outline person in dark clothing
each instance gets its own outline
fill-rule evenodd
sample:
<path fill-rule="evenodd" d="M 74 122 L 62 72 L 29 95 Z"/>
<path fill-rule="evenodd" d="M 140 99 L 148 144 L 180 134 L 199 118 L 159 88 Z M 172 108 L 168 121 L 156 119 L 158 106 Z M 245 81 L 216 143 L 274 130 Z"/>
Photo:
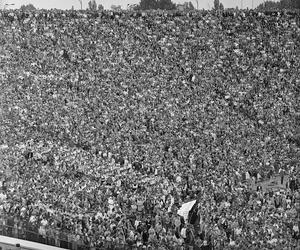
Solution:
<path fill-rule="evenodd" d="M 70 58 L 69 53 L 65 50 L 67 49 L 63 49 L 63 53 L 62 57 L 66 60 L 70 62 L 71 61 Z"/>
<path fill-rule="evenodd" d="M 120 164 L 121 167 L 123 167 L 125 162 L 124 158 L 122 157 L 118 157 L 115 159 L 115 163 Z"/>
<path fill-rule="evenodd" d="M 190 224 L 195 225 L 199 219 L 198 212 L 198 206 L 196 202 L 189 214 L 189 218 Z"/>
<path fill-rule="evenodd" d="M 281 179 L 281 185 L 283 185 L 285 173 L 285 170 L 284 169 L 280 169 L 279 172 Z"/>
<path fill-rule="evenodd" d="M 32 159 L 33 157 L 33 152 L 29 151 L 25 152 L 24 156 L 26 160 Z"/>
<path fill-rule="evenodd" d="M 134 161 L 133 166 L 136 171 L 140 171 L 142 168 L 142 164 L 139 162 L 135 162 Z"/>
<path fill-rule="evenodd" d="M 205 240 L 204 241 L 201 247 L 201 250 L 212 250 L 212 246 L 209 241 Z"/>
<path fill-rule="evenodd" d="M 296 184 L 296 180 L 293 178 L 292 177 L 289 184 L 289 188 L 292 189 L 290 190 L 294 192 L 295 190 Z"/>
<path fill-rule="evenodd" d="M 147 230 L 144 230 L 142 233 L 142 238 L 145 245 L 148 241 L 149 235 Z"/>

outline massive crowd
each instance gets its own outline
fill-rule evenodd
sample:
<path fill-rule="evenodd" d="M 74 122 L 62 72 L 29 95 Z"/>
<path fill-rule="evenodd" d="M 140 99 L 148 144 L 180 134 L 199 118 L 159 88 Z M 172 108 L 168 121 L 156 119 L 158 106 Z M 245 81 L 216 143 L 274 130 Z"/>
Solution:
<path fill-rule="evenodd" d="M 92 249 L 128 248 L 135 249 L 293 249 L 299 246 L 299 136 L 299 117 L 300 21 L 298 13 L 278 13 L 240 12 L 230 13 L 196 12 L 185 13 L 173 12 L 108 12 L 96 13 L 52 10 L 27 13 L 16 11 L 2 12 L 0 22 L 0 98 L 0 130 L 2 185 L 0 200 L 1 224 L 12 225 L 15 229 L 29 228 L 59 246 L 62 235 L 76 249 L 79 244 Z M 272 178 L 278 174 L 283 178 L 279 190 L 266 189 L 258 184 L 263 180 Z M 187 220 L 176 213 L 185 202 L 197 200 Z"/>

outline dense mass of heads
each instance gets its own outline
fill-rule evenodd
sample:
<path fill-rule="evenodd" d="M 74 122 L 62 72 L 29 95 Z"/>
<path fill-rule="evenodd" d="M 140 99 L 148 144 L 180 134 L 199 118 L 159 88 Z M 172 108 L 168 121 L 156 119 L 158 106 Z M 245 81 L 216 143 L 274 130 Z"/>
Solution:
<path fill-rule="evenodd" d="M 3 183 L 1 213 L 13 219 L 15 226 L 38 229 L 41 236 L 56 239 L 57 232 L 67 235 L 72 242 L 90 247 L 147 247 L 151 249 L 183 249 L 187 247 L 225 249 L 236 247 L 243 249 L 281 249 L 297 244 L 299 212 L 299 186 L 297 179 L 299 172 L 299 117 L 300 19 L 297 13 L 269 13 L 247 12 L 218 14 L 210 12 L 178 13 L 120 13 L 104 12 L 100 13 L 45 11 L 33 13 L 7 11 L 1 13 L 0 26 L 0 131 Z M 259 181 L 270 178 L 279 172 L 285 179 L 281 192 L 276 193 L 256 186 L 251 180 Z M 197 199 L 193 220 L 184 221 L 177 213 L 182 204 Z"/>

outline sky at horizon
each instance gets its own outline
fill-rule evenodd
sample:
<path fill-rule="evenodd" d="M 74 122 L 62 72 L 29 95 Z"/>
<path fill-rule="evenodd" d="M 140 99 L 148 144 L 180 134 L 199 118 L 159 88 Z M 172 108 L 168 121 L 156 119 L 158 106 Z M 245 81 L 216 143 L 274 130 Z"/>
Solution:
<path fill-rule="evenodd" d="M 21 5 L 25 5 L 30 3 L 34 5 L 37 9 L 50 9 L 54 8 L 59 9 L 71 9 L 73 5 L 75 9 L 80 9 L 80 4 L 79 0 L 0 0 L 1 6 L 3 9 L 4 5 L 6 9 L 15 8 L 20 8 Z M 225 8 L 235 8 L 236 6 L 246 8 L 250 8 L 255 7 L 265 0 L 221 0 Z M 128 4 L 136 4 L 140 2 L 140 0 L 96 0 L 97 4 L 102 4 L 105 9 L 109 9 L 113 5 L 121 5 L 123 9 L 126 9 Z M 214 0 L 199 0 L 199 9 L 212 9 Z M 82 0 L 83 4 L 83 9 L 87 8 L 89 0 Z M 183 3 L 188 1 L 186 0 L 171 0 L 177 4 Z M 191 1 L 196 8 L 196 0 L 191 0 Z M 14 3 L 14 6 L 9 5 Z"/>

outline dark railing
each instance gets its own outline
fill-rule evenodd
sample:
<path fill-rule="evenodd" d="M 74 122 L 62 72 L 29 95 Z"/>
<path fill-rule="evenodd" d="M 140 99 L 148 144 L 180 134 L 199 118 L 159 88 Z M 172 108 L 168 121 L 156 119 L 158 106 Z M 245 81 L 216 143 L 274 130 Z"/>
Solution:
<path fill-rule="evenodd" d="M 51 237 L 42 235 L 37 232 L 30 231 L 23 228 L 19 229 L 13 226 L 3 225 L 0 224 L 0 235 L 29 241 L 39 243 L 71 250 L 122 250 L 141 249 L 135 245 L 121 244 L 114 242 L 110 242 L 102 240 L 101 243 L 96 246 L 90 246 L 77 243 L 79 242 L 66 240 L 66 238 L 59 237 Z M 195 245 L 184 245 L 184 249 L 194 249 Z M 216 250 L 220 250 L 212 246 L 205 249 Z M 152 246 L 151 249 L 155 249 L 159 246 Z M 183 249 L 181 248 L 176 248 L 172 247 L 171 249 Z M 168 247 L 166 246 L 168 250 Z"/>
<path fill-rule="evenodd" d="M 97 246 L 93 247 L 80 244 L 75 241 L 71 241 L 64 239 L 60 237 L 52 237 L 40 235 L 39 233 L 31 231 L 24 229 L 19 229 L 15 227 L 6 225 L 0 225 L 0 235 L 25 240 L 42 244 L 73 250 L 102 250 L 107 249 L 118 250 L 125 249 L 123 250 L 131 249 L 129 245 L 118 244 L 114 242 L 102 241 L 102 243 Z"/>

